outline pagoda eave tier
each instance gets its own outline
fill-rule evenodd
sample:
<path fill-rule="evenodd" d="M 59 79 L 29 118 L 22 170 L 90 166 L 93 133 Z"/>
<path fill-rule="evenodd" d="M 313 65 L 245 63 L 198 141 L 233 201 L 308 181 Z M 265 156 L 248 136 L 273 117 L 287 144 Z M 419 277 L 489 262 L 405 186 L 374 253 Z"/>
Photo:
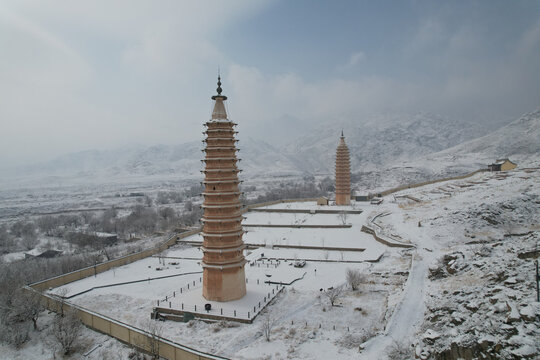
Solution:
<path fill-rule="evenodd" d="M 236 216 L 238 217 L 233 217 L 213 218 L 207 218 L 205 217 L 201 218 L 202 223 L 203 222 L 214 223 L 236 222 L 238 222 L 244 219 L 244 217 L 242 216 Z"/>
<path fill-rule="evenodd" d="M 239 203 L 231 204 L 227 204 L 213 203 L 215 204 L 211 204 L 205 205 L 206 204 L 201 205 L 201 208 L 206 209 L 212 209 L 231 208 L 240 208 L 243 206 Z"/>
<path fill-rule="evenodd" d="M 215 119 L 207 121 L 204 125 L 210 127 L 221 129 L 220 127 L 215 125 L 237 126 L 237 123 L 235 123 L 227 119 Z"/>
<path fill-rule="evenodd" d="M 201 162 L 214 161 L 222 162 L 223 161 L 230 161 L 234 163 L 235 162 L 240 161 L 240 159 L 238 159 L 235 157 L 219 157 L 213 158 L 209 157 L 211 158 L 201 159 Z"/>
<path fill-rule="evenodd" d="M 205 232 L 201 232 L 201 235 L 204 237 L 217 237 L 215 238 L 229 237 L 240 236 L 244 234 L 245 232 L 242 230 L 238 231 L 232 232 L 231 233 L 227 233 L 222 231 L 218 233 L 212 234 L 214 233 Z"/>
<path fill-rule="evenodd" d="M 219 179 L 221 180 L 205 180 L 201 183 L 206 184 L 237 184 L 243 182 L 242 180 L 235 179 L 223 180 Z"/>
<path fill-rule="evenodd" d="M 245 259 L 241 261 L 236 263 L 225 265 L 215 265 L 207 264 L 203 261 L 202 260 L 201 265 L 204 269 L 205 268 L 217 269 L 222 270 L 230 268 L 242 268 L 247 262 Z"/>

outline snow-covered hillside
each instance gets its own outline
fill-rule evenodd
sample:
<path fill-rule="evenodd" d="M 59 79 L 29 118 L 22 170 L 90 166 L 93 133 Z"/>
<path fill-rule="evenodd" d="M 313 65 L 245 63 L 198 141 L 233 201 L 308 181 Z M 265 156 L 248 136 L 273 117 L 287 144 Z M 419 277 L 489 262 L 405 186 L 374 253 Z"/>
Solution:
<path fill-rule="evenodd" d="M 282 176 L 299 177 L 306 173 L 324 176 L 333 176 L 335 151 L 341 129 L 345 132 L 346 140 L 350 150 L 352 172 L 359 174 L 353 181 L 362 189 L 371 190 L 444 176 L 464 173 L 482 167 L 499 157 L 511 157 L 517 160 L 528 159 L 540 154 L 540 111 L 525 115 L 505 126 L 492 132 L 488 125 L 453 120 L 430 114 L 373 116 L 361 123 L 355 119 L 322 125 L 305 131 L 287 145 L 277 147 L 259 139 L 253 139 L 239 134 L 239 156 L 242 160 L 239 164 L 245 178 L 268 178 Z M 68 183 L 97 183 L 143 181 L 161 181 L 184 179 L 197 180 L 200 176 L 203 143 L 198 141 L 175 145 L 139 146 L 104 151 L 92 150 L 64 155 L 50 161 L 36 165 L 2 172 L 3 184 L 29 184 L 36 179 Z"/>
<path fill-rule="evenodd" d="M 419 156 L 436 152 L 456 145 L 479 136 L 486 131 L 486 127 L 479 124 L 459 121 L 432 114 L 416 114 L 414 115 L 378 115 L 361 122 L 356 119 L 335 123 L 329 123 L 309 131 L 286 147 L 286 151 L 289 156 L 296 158 L 299 166 L 305 171 L 316 173 L 332 173 L 334 166 L 334 158 L 340 132 L 343 129 L 350 152 L 352 170 L 359 169 L 375 169 L 415 158 Z"/>
<path fill-rule="evenodd" d="M 474 158 L 484 160 L 492 160 L 510 157 L 517 160 L 525 160 L 540 154 L 540 109 L 535 112 L 524 114 L 520 118 L 493 132 L 479 138 L 471 140 L 428 157 L 435 159 L 446 156 L 451 156 L 456 160 Z"/>

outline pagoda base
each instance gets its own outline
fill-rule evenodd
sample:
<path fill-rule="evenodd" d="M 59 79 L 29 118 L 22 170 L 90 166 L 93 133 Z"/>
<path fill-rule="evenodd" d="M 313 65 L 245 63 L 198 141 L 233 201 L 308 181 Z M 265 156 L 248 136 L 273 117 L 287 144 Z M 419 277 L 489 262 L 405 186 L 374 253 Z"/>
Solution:
<path fill-rule="evenodd" d="M 229 268 L 224 269 L 206 268 L 203 269 L 203 297 L 210 301 L 226 302 L 227 301 L 237 300 L 243 297 L 246 293 L 245 275 L 244 266 L 239 267 Z"/>
<path fill-rule="evenodd" d="M 344 194 L 336 194 L 335 204 L 338 205 L 350 205 L 350 195 Z"/>

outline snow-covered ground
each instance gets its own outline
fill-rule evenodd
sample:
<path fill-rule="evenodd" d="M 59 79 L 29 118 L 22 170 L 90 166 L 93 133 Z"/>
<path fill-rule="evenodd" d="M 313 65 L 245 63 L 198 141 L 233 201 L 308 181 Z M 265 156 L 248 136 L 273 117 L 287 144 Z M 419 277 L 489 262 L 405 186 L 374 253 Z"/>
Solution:
<path fill-rule="evenodd" d="M 413 350 L 423 359 L 445 356 L 452 358 L 490 354 L 494 358 L 534 358 L 540 350 L 538 340 L 539 333 L 540 304 L 535 299 L 533 259 L 538 257 L 540 201 L 540 171 L 519 169 L 505 173 L 480 173 L 470 178 L 434 184 L 406 190 L 387 196 L 381 206 L 356 202 L 355 207 L 364 211 L 360 214 L 349 214 L 346 221 L 352 228 L 323 229 L 249 228 L 244 238 L 247 243 L 267 245 L 247 252 L 246 278 L 283 281 L 303 276 L 291 286 L 286 286 L 252 324 L 192 321 L 188 323 L 165 322 L 163 337 L 218 355 L 243 359 L 276 358 L 344 358 L 381 359 L 401 352 L 401 358 L 413 357 Z M 157 302 L 189 282 L 200 282 L 200 249 L 179 244 L 156 257 L 143 260 L 65 286 L 69 295 L 107 284 L 137 280 L 141 282 L 95 289 L 69 299 L 74 303 L 142 328 Z M 245 222 L 254 224 L 341 223 L 337 214 L 307 214 L 248 212 Z M 345 284 L 345 273 L 348 268 L 359 269 L 365 276 L 359 291 L 346 290 L 338 300 L 338 306 L 331 306 L 324 294 L 326 289 Z M 413 249 L 388 248 L 360 230 L 361 225 L 369 223 L 378 227 L 383 234 L 416 245 Z M 314 203 L 275 204 L 272 209 L 318 209 Z M 270 343 L 265 340 L 260 327 L 267 316 L 274 322 Z M 298 269 L 290 265 L 297 259 L 309 260 L 304 268 Z M 378 262 L 365 262 L 378 254 L 384 254 Z M 196 234 L 187 241 L 203 241 Z M 168 275 L 180 275 L 159 279 L 147 279 Z M 324 250 L 342 246 L 345 250 Z M 305 245 L 324 249 L 304 249 Z"/>
<path fill-rule="evenodd" d="M 119 341 L 113 338 L 95 331 L 82 327 L 79 337 L 74 344 L 73 355 L 69 356 L 63 357 L 61 349 L 54 338 L 51 330 L 53 321 L 55 314 L 44 312 L 38 321 L 38 331 L 31 330 L 29 335 L 30 340 L 23 344 L 21 348 L 15 349 L 14 347 L 0 343 L 0 358 L 4 359 L 17 360 L 41 359 L 48 360 L 63 358 L 83 358 L 89 360 L 114 360 L 127 359 L 136 354 L 135 350 Z"/>
<path fill-rule="evenodd" d="M 209 324 L 197 321 L 188 323 L 165 322 L 163 337 L 213 353 L 236 358 L 287 357 L 318 357 L 324 354 L 354 359 L 358 354 L 358 345 L 383 329 L 386 318 L 391 314 L 387 309 L 397 302 L 410 265 L 410 251 L 390 248 L 375 241 L 372 236 L 360 231 L 368 215 L 380 207 L 368 204 L 353 205 L 363 210 L 362 214 L 348 214 L 346 221 L 351 228 L 311 229 L 251 228 L 245 237 L 261 241 L 257 236 L 271 236 L 278 245 L 299 246 L 295 248 L 271 248 L 263 247 L 246 251 L 246 273 L 248 293 L 258 280 L 261 285 L 266 281 L 289 283 L 296 281 L 278 294 L 253 324 Z M 198 247 L 190 247 L 180 244 L 161 254 L 51 290 L 54 293 L 73 297 L 68 301 L 142 328 L 159 300 L 160 306 L 176 308 L 197 305 L 202 308 L 206 302 L 200 295 L 200 260 L 202 254 Z M 359 270 L 365 274 L 361 291 L 346 290 L 337 302 L 338 306 L 331 306 L 324 293 L 328 288 L 345 285 L 345 272 L 350 268 Z M 301 216 L 307 223 L 324 225 L 341 221 L 337 214 L 297 214 L 269 213 L 272 223 L 292 224 Z M 261 324 L 268 315 L 275 323 L 270 347 L 261 332 Z M 213 304 L 215 309 L 223 308 L 225 316 L 236 308 L 239 317 L 243 308 L 251 308 L 253 304 L 233 304 Z M 311 203 L 284 204 L 285 207 L 312 210 L 319 207 Z M 245 214 L 249 223 L 252 217 L 259 219 L 268 213 L 252 212 Z M 296 269 L 293 265 L 296 259 L 308 260 L 305 267 Z M 203 240 L 196 235 L 183 240 L 190 241 Z M 321 246 L 320 250 L 302 248 L 301 246 Z M 341 246 L 344 250 L 331 250 Z M 325 206 L 320 209 L 336 209 Z"/>
<path fill-rule="evenodd" d="M 363 345 L 362 359 L 377 358 L 396 341 L 408 345 L 416 343 L 416 354 L 422 359 L 442 357 L 447 358 L 491 356 L 491 358 L 534 358 L 540 351 L 538 321 L 540 314 L 540 304 L 535 301 L 533 266 L 532 258 L 538 257 L 538 252 L 528 260 L 521 259 L 518 254 L 537 249 L 539 244 L 540 184 L 540 170 L 533 169 L 499 173 L 483 173 L 469 179 L 436 184 L 400 192 L 396 196 L 409 194 L 423 201 L 396 205 L 400 210 L 377 220 L 417 244 L 417 251 L 401 302 L 388 323 L 385 332 Z"/>

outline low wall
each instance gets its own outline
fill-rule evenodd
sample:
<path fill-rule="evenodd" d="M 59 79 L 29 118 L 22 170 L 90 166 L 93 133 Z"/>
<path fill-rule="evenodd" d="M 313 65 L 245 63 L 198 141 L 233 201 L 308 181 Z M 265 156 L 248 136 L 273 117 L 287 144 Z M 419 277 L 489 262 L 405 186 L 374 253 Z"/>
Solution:
<path fill-rule="evenodd" d="M 415 246 L 411 244 L 401 243 L 398 242 L 394 240 L 395 241 L 389 241 L 379 236 L 375 230 L 365 225 L 363 225 L 361 229 L 361 231 L 372 235 L 376 241 L 380 242 L 390 247 L 391 247 L 414 248 Z"/>
<path fill-rule="evenodd" d="M 206 353 L 180 344 L 152 334 L 146 331 L 97 313 L 76 305 L 68 303 L 61 299 L 38 291 L 28 286 L 25 289 L 40 295 L 47 309 L 59 313 L 71 310 L 76 311 L 82 323 L 89 328 L 115 338 L 131 346 L 147 353 L 151 353 L 151 345 L 158 343 L 159 355 L 165 359 L 174 360 L 203 360 L 226 359 L 226 358 Z"/>
<path fill-rule="evenodd" d="M 472 176 L 478 173 L 489 171 L 486 169 L 480 169 L 464 175 L 433 180 L 423 182 L 414 184 L 405 185 L 387 190 L 379 193 L 382 197 L 402 190 L 408 189 L 415 188 L 431 184 L 453 180 L 458 180 L 467 178 Z"/>
<path fill-rule="evenodd" d="M 279 200 L 265 202 L 261 203 L 253 204 L 245 206 L 242 210 L 242 214 L 249 211 L 256 208 L 274 205 L 283 203 L 304 202 L 317 201 L 318 198 L 299 198 L 295 199 L 291 199 Z"/>
<path fill-rule="evenodd" d="M 272 208 L 270 209 L 250 208 L 247 212 L 255 212 L 278 213 L 293 213 L 316 214 L 343 214 L 341 213 L 350 214 L 358 214 L 362 213 L 362 210 L 348 210 L 326 209 L 314 209 L 310 210 L 302 209 L 276 209 Z"/>
<path fill-rule="evenodd" d="M 288 225 L 284 224 L 244 224 L 241 226 L 246 227 L 250 227 L 273 228 L 298 228 L 296 229 L 305 228 L 320 228 L 324 229 L 324 228 L 328 229 L 335 228 L 348 228 L 352 227 L 352 224 L 347 224 L 339 225 L 341 224 L 327 225 L 320 225 L 292 224 Z"/>

